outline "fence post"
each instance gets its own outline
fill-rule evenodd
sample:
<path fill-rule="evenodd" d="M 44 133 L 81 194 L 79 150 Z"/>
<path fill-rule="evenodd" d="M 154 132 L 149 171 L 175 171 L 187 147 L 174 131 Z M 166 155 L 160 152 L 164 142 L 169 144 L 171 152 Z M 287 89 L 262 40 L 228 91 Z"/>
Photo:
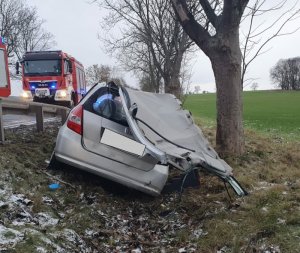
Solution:
<path fill-rule="evenodd" d="M 68 115 L 68 111 L 64 109 L 58 109 L 58 113 L 61 117 L 61 121 L 62 125 L 64 124 L 66 120 Z"/>
<path fill-rule="evenodd" d="M 32 108 L 36 115 L 36 123 L 37 131 L 40 132 L 44 131 L 44 121 L 43 106 L 41 105 L 31 105 Z"/>
<path fill-rule="evenodd" d="M 4 144 L 5 140 L 4 131 L 4 126 L 3 115 L 2 104 L 2 100 L 0 97 L 0 143 Z"/>

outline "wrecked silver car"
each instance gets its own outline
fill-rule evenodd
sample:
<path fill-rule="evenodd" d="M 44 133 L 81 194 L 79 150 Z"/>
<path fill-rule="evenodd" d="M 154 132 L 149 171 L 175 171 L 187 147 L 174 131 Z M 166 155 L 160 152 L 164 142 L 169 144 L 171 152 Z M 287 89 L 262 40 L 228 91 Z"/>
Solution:
<path fill-rule="evenodd" d="M 76 107 L 72 109 L 66 122 L 60 129 L 51 161 L 55 160 L 94 173 L 103 177 L 149 194 L 154 195 L 160 194 L 168 179 L 170 167 L 178 169 L 184 174 L 200 169 L 216 175 L 231 185 L 236 193 L 240 196 L 247 194 L 232 175 L 232 168 L 223 160 L 219 156 L 204 137 L 201 131 L 194 123 L 190 113 L 182 108 L 180 102 L 171 94 L 156 94 L 118 87 L 110 83 L 106 85 L 98 84 L 93 87 Z"/>

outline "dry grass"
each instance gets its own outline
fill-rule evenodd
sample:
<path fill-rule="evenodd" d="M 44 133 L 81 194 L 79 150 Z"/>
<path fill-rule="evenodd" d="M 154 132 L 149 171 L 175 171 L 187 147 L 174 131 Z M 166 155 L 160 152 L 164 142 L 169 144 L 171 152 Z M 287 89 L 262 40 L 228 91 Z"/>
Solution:
<path fill-rule="evenodd" d="M 251 131 L 246 131 L 246 152 L 242 157 L 227 158 L 227 162 L 234 168 L 235 175 L 244 187 L 249 191 L 250 195 L 244 198 L 233 201 L 228 200 L 225 192 L 216 190 L 222 187 L 219 182 L 208 180 L 208 177 L 202 178 L 202 193 L 197 192 L 189 193 L 184 200 L 183 206 L 192 206 L 190 217 L 200 217 L 199 221 L 202 225 L 207 234 L 198 240 L 200 252 L 213 252 L 224 247 L 230 252 L 270 252 L 300 252 L 300 246 L 300 141 L 292 142 L 278 136 L 273 138 L 264 136 Z M 215 129 L 211 126 L 201 128 L 213 143 Z M 213 195 L 211 189 L 215 189 Z"/>
<path fill-rule="evenodd" d="M 36 234 L 28 233 L 21 242 L 8 252 L 30 252 L 45 243 L 41 238 L 46 237 L 69 252 L 80 252 L 80 247 L 89 248 L 99 252 L 115 252 L 117 247 L 127 253 L 141 244 L 145 252 L 160 252 L 162 247 L 167 252 L 178 252 L 179 248 L 195 249 L 195 252 L 216 252 L 221 249 L 225 252 L 287 252 L 300 252 L 300 141 L 292 142 L 278 136 L 272 138 L 246 130 L 246 153 L 241 157 L 227 158 L 228 163 L 234 168 L 235 176 L 251 195 L 241 198 L 236 198 L 233 192 L 229 190 L 232 200 L 228 197 L 223 182 L 214 177 L 201 174 L 201 188 L 185 190 L 179 203 L 178 195 L 174 194 L 153 198 L 103 180 L 90 174 L 70 169 L 60 169 L 51 173 L 74 186 L 75 188 L 64 185 L 56 192 L 49 191 L 48 184 L 54 180 L 44 174 L 45 160 L 50 158 L 54 144 L 57 128 L 49 128 L 46 133 L 30 135 L 26 132 L 13 132 L 7 135 L 11 142 L 0 148 L 0 169 L 1 175 L 0 188 L 6 184 L 13 188 L 13 192 L 23 194 L 33 202 L 26 209 L 33 217 L 39 212 L 50 212 L 54 218 L 59 218 L 60 222 L 56 225 L 42 229 L 36 225 L 24 225 L 21 229 L 27 226 L 40 232 Z M 66 228 L 74 230 L 86 244 L 76 244 L 68 242 L 61 234 L 53 238 L 54 233 L 61 233 Z M 0 214 L 1 224 L 17 229 L 11 222 L 11 217 L 15 218 L 16 210 L 3 209 Z M 200 123 L 203 131 L 213 144 L 214 142 L 214 126 Z M 56 248 L 48 243 L 45 248 L 50 252 L 55 252 Z M 43 197 L 49 197 L 53 202 L 51 204 L 43 202 Z M 88 236 L 85 230 L 93 230 L 95 236 Z M 127 219 L 127 225 L 121 225 Z"/>

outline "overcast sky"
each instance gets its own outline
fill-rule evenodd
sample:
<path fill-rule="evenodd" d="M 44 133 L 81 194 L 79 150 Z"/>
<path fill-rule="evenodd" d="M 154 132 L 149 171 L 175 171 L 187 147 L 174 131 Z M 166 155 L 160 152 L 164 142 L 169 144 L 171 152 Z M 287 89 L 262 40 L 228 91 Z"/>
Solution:
<path fill-rule="evenodd" d="M 88 0 L 27 0 L 28 4 L 37 8 L 39 16 L 46 21 L 44 27 L 47 31 L 53 34 L 57 43 L 55 49 L 60 49 L 69 53 L 83 63 L 85 67 L 95 64 L 101 64 L 113 66 L 117 64 L 117 59 L 113 59 L 105 53 L 101 44 L 97 36 L 101 31 L 99 23 L 101 19 L 105 14 L 104 10 L 100 10 L 98 6 L 94 4 L 90 4 Z M 267 48 L 271 50 L 259 57 L 251 66 L 249 70 L 248 77 L 257 78 L 256 82 L 258 83 L 260 89 L 269 89 L 273 87 L 269 77 L 270 68 L 275 65 L 278 60 L 293 57 L 300 56 L 299 46 L 300 42 L 300 31 L 290 35 L 277 38 L 271 42 Z M 192 71 L 192 76 L 191 81 L 193 85 L 200 85 L 201 91 L 205 90 L 214 91 L 215 89 L 213 74 L 211 68 L 210 62 L 200 50 L 190 64 L 190 68 Z M 127 74 L 125 78 L 128 84 L 136 85 L 136 81 L 132 76 Z M 298 24 L 294 23 L 294 27 L 290 26 L 287 30 L 291 31 Z M 275 17 L 270 17 L 265 18 L 270 20 Z M 262 20 L 263 23 L 269 20 Z M 300 8 L 298 3 L 296 8 Z"/>

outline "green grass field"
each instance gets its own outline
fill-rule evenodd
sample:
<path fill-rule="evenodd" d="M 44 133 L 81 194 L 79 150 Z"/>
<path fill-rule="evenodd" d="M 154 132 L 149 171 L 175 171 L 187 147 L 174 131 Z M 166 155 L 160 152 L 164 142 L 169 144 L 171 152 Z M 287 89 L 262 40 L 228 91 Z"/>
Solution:
<path fill-rule="evenodd" d="M 243 93 L 244 103 L 244 127 L 270 133 L 286 135 L 298 139 L 300 138 L 300 91 L 248 91 Z M 184 107 L 192 112 L 194 118 L 200 118 L 205 121 L 215 121 L 216 115 L 216 94 L 201 94 L 197 95 L 192 95 L 188 96 L 184 104 Z"/>

